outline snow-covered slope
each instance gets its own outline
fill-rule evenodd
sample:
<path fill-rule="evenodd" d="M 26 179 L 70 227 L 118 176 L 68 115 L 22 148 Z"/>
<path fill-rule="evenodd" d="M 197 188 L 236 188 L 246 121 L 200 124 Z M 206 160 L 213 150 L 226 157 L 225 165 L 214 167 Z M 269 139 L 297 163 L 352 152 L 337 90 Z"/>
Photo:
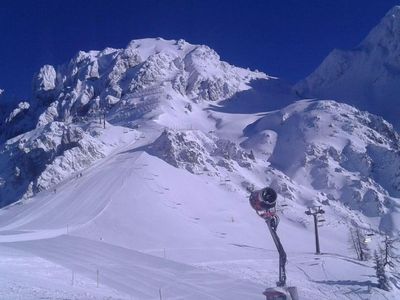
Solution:
<path fill-rule="evenodd" d="M 400 125 L 399 120 L 400 112 L 398 103 L 400 99 L 400 62 L 399 58 L 400 50 L 400 6 L 394 6 L 381 21 L 354 50 L 333 50 L 313 73 L 295 86 L 295 90 L 303 97 L 315 97 L 325 99 L 333 99 L 348 103 L 382 116 L 394 124 L 398 130 Z"/>
<path fill-rule="evenodd" d="M 220 61 L 218 55 L 208 47 L 191 45 L 183 41 L 167 41 L 158 38 L 132 41 L 126 49 L 80 52 L 70 63 L 60 67 L 45 66 L 35 75 L 33 96 L 28 107 L 20 104 L 7 123 L 8 133 L 3 133 L 0 151 L 0 197 L 7 206 L 0 210 L 0 251 L 8 260 L 10 269 L 19 263 L 18 257 L 10 257 L 8 248 L 26 252 L 60 268 L 54 275 L 56 286 L 48 291 L 36 290 L 41 297 L 58 297 L 63 279 L 74 282 L 73 276 L 81 276 L 80 288 L 71 287 L 63 295 L 81 295 L 82 289 L 87 289 L 89 298 L 98 295 L 92 282 L 100 281 L 105 296 L 127 299 L 263 299 L 261 293 L 265 286 L 274 286 L 277 278 L 277 255 L 264 223 L 251 209 L 248 203 L 248 189 L 272 186 L 279 194 L 281 222 L 278 230 L 289 257 L 288 274 L 289 284 L 298 286 L 301 299 L 331 299 L 333 292 L 338 299 L 357 299 L 370 288 L 373 299 L 398 299 L 399 279 L 395 268 L 389 273 L 394 291 L 390 293 L 376 290 L 372 262 L 357 262 L 348 247 L 348 229 L 355 227 L 376 234 L 370 247 L 375 248 L 382 238 L 380 231 L 398 235 L 399 185 L 399 137 L 390 124 L 381 118 L 348 105 L 335 102 L 302 100 L 286 106 L 296 99 L 287 85 L 277 78 L 235 67 Z M 321 205 L 326 212 L 326 221 L 320 229 L 323 256 L 314 256 L 313 223 L 304 212 L 311 205 Z M 32 267 L 39 272 L 38 284 L 45 281 L 47 269 L 35 263 Z M 18 282 L 25 287 L 36 282 L 27 276 Z M 65 268 L 73 274 L 66 279 Z M 5 295 L 14 295 L 12 290 L 6 290 Z"/>

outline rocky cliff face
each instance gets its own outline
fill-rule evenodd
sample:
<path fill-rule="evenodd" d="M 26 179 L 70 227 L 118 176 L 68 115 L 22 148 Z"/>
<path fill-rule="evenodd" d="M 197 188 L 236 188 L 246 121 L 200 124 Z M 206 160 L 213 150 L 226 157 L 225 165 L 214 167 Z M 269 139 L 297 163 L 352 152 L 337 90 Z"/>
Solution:
<path fill-rule="evenodd" d="M 49 190 L 63 179 L 84 168 L 105 155 L 104 145 L 95 137 L 95 130 L 91 134 L 85 131 L 80 127 L 71 125 L 67 125 L 61 122 L 53 122 L 33 130 L 28 133 L 16 138 L 8 140 L 0 149 L 0 166 L 1 170 L 0 187 L 0 195 L 2 207 L 18 199 L 29 197 L 42 190 Z"/>
<path fill-rule="evenodd" d="M 38 102 L 47 106 L 39 116 L 36 125 L 41 126 L 54 120 L 67 121 L 76 116 L 84 116 L 96 114 L 100 110 L 109 111 L 112 107 L 131 94 L 142 92 L 149 89 L 153 90 L 162 89 L 168 85 L 176 92 L 194 101 L 215 101 L 225 99 L 245 88 L 245 83 L 257 78 L 266 78 L 265 74 L 252 72 L 231 66 L 227 63 L 221 61 L 217 53 L 208 47 L 192 45 L 182 40 L 176 41 L 168 41 L 161 39 L 146 39 L 133 41 L 124 49 L 116 49 L 108 48 L 101 51 L 80 52 L 69 63 L 58 68 L 46 65 L 42 67 L 34 79 L 34 95 Z"/>
<path fill-rule="evenodd" d="M 225 139 L 221 139 L 211 134 L 206 134 L 197 130 L 180 131 L 166 130 L 149 146 L 149 153 L 162 159 L 174 166 L 186 169 L 192 173 L 206 173 L 212 176 L 218 176 L 226 171 L 231 172 L 237 171 L 237 169 L 244 168 L 251 169 L 254 156 L 251 152 L 247 153 L 236 143 Z M 218 169 L 223 168 L 222 172 Z"/>

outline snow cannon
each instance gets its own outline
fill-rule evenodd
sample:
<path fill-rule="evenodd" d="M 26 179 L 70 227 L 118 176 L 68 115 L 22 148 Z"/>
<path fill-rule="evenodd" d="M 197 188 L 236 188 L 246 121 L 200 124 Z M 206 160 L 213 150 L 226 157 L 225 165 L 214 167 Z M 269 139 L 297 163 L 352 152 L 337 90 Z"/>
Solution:
<path fill-rule="evenodd" d="M 274 189 L 267 187 L 266 188 L 252 192 L 249 198 L 250 205 L 256 212 L 259 216 L 263 218 L 268 227 L 268 228 L 279 254 L 279 279 L 276 284 L 277 284 L 277 288 L 267 288 L 263 294 L 265 295 L 267 300 L 299 300 L 296 287 L 286 287 L 286 266 L 287 258 L 286 253 L 280 240 L 277 233 L 277 229 L 279 222 L 279 218 L 276 213 L 277 195 Z"/>
<path fill-rule="evenodd" d="M 277 201 L 277 194 L 274 189 L 270 188 L 271 187 L 266 187 L 266 188 L 252 192 L 249 198 L 250 205 L 251 205 L 253 209 L 257 212 L 258 215 L 265 219 L 274 216 L 276 211 L 275 209 Z"/>
<path fill-rule="evenodd" d="M 252 192 L 249 198 L 250 206 L 255 210 L 257 214 L 265 220 L 268 225 L 269 223 L 276 232 L 279 221 L 279 218 L 276 213 L 277 195 L 276 191 L 270 187 L 266 187 L 266 188 Z"/>

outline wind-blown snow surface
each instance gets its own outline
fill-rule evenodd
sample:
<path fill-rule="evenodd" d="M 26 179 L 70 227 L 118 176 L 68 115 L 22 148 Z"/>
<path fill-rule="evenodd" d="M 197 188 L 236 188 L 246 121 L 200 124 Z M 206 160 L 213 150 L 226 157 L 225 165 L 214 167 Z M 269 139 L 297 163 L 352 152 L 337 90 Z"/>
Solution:
<path fill-rule="evenodd" d="M 304 97 L 316 97 L 324 99 L 336 99 L 356 106 L 382 116 L 394 124 L 398 130 L 400 126 L 399 118 L 400 114 L 399 108 L 400 82 L 400 62 L 399 58 L 400 48 L 400 6 L 394 6 L 381 21 L 355 49 L 346 51 L 337 49 L 333 50 L 315 71 L 304 80 L 298 83 L 294 88 Z"/>
<path fill-rule="evenodd" d="M 8 281 L 1 281 L 4 298 L 12 299 L 20 295 L 24 299 L 51 298 L 160 299 L 195 299 L 262 299 L 263 288 L 274 286 L 277 279 L 277 255 L 264 223 L 249 207 L 247 188 L 270 185 L 279 192 L 280 215 L 279 233 L 288 255 L 288 284 L 297 286 L 302 299 L 358 299 L 365 296 L 374 299 L 397 299 L 399 286 L 396 270 L 390 270 L 393 292 L 378 291 L 371 262 L 357 262 L 348 247 L 348 232 L 350 227 L 358 226 L 376 234 L 371 246 L 375 248 L 381 239 L 379 230 L 398 235 L 399 184 L 396 178 L 399 167 L 399 137 L 389 123 L 378 117 L 338 102 L 304 100 L 274 111 L 295 99 L 287 86 L 278 79 L 259 73 L 234 67 L 220 61 L 218 55 L 208 47 L 191 45 L 185 42 L 146 39 L 132 42 L 126 49 L 82 52 L 69 64 L 59 68 L 44 66 L 36 77 L 34 97 L 24 118 L 6 126 L 19 129 L 8 131 L 0 151 L 0 193 L 3 203 L 13 203 L 0 210 L 0 254 L 7 259 L 1 266 Z M 320 230 L 323 255 L 314 256 L 313 223 L 303 212 L 310 205 L 321 205 L 326 212 L 326 221 Z M 37 277 L 16 277 L 16 270 L 29 263 L 26 270 L 35 270 Z M 50 288 L 42 288 L 47 280 Z"/>

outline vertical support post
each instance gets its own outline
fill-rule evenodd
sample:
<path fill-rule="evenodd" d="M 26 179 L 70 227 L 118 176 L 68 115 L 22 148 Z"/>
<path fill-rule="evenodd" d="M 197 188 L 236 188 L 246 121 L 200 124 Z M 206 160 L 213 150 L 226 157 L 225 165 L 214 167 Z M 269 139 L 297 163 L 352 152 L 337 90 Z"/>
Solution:
<path fill-rule="evenodd" d="M 313 216 L 314 220 L 315 234 L 316 251 L 316 254 L 320 254 L 319 236 L 318 229 L 318 219 L 317 214 L 314 214 Z"/>
<path fill-rule="evenodd" d="M 306 211 L 305 212 L 306 215 L 310 215 L 313 216 L 314 224 L 315 238 L 316 250 L 316 254 L 321 254 L 320 251 L 319 237 L 318 226 L 318 221 L 319 223 L 318 216 L 319 214 L 323 214 L 326 212 L 320 207 L 315 207 L 313 208 L 314 209 L 310 208 Z M 325 220 L 320 220 L 323 221 Z"/>
<path fill-rule="evenodd" d="M 287 259 L 286 252 L 285 252 L 278 236 L 276 232 L 276 227 L 272 226 L 271 222 L 273 222 L 273 219 L 266 219 L 265 221 L 267 224 L 272 237 L 278 251 L 279 255 L 279 281 L 277 282 L 277 286 L 282 287 L 286 285 L 286 272 L 285 267 Z"/>

